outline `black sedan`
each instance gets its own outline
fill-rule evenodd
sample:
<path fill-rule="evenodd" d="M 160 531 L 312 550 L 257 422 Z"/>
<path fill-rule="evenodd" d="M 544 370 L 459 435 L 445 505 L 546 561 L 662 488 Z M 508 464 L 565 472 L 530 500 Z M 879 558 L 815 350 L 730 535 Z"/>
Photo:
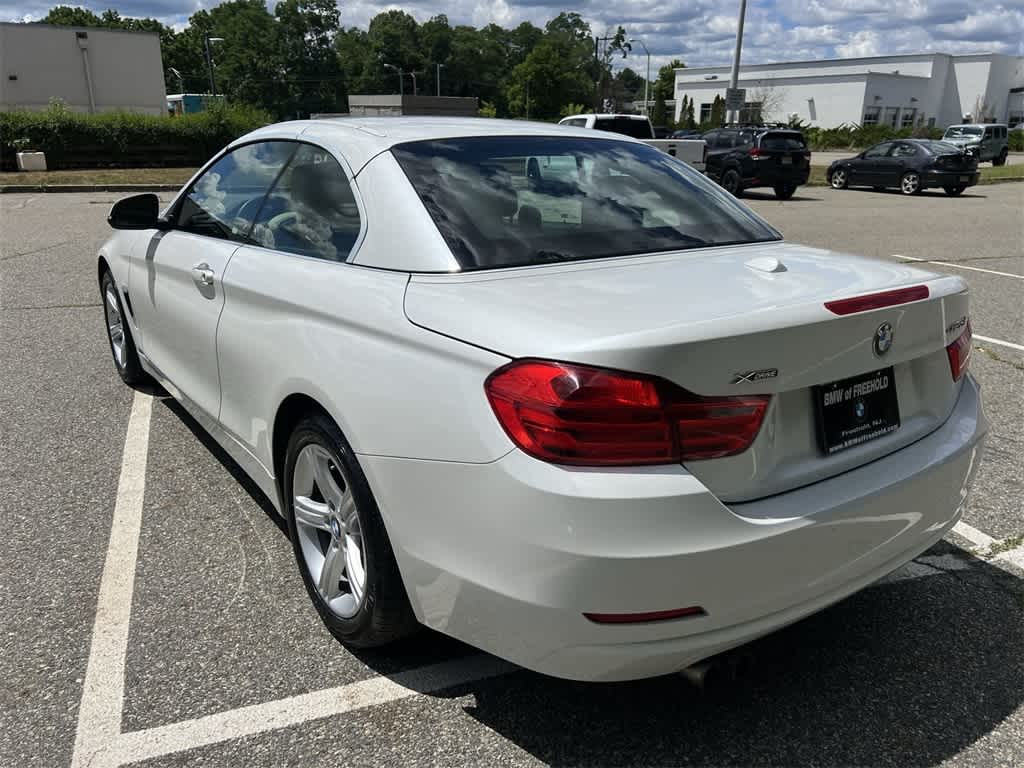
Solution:
<path fill-rule="evenodd" d="M 828 183 L 835 189 L 844 189 L 850 186 L 868 186 L 878 189 L 897 187 L 903 194 L 912 195 L 928 188 L 943 188 L 947 195 L 958 196 L 968 187 L 976 184 L 979 178 L 977 158 L 963 152 L 954 145 L 939 141 L 919 139 L 905 139 L 882 142 L 854 157 L 833 162 L 827 170 Z"/>

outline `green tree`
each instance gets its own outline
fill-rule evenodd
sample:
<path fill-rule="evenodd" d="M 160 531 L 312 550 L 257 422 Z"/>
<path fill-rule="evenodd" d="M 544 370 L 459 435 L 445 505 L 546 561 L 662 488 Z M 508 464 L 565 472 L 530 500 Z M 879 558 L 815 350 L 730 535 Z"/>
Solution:
<path fill-rule="evenodd" d="M 655 94 L 654 105 L 650 117 L 652 124 L 659 127 L 667 125 L 667 108 L 663 90 L 660 88 L 655 88 Z"/>
<path fill-rule="evenodd" d="M 426 60 L 426 70 L 424 79 L 424 92 L 437 93 L 437 64 L 446 66 L 451 54 L 452 30 L 446 15 L 441 14 L 431 18 L 420 26 L 419 33 L 420 45 Z M 441 82 L 446 84 L 448 72 L 441 72 Z M 447 92 L 447 87 L 441 92 Z"/>
<path fill-rule="evenodd" d="M 404 73 L 415 72 L 418 78 L 422 74 L 425 60 L 420 44 L 418 24 L 412 16 L 402 10 L 389 10 L 378 14 L 371 19 L 367 34 L 367 40 L 370 46 L 371 62 L 375 59 L 383 72 L 385 63 L 398 68 Z M 386 81 L 392 85 L 386 90 L 393 93 L 400 91 L 398 74 L 392 70 L 387 70 Z M 403 87 L 412 93 L 412 78 L 402 75 L 407 79 Z"/>
<path fill-rule="evenodd" d="M 332 112 L 338 110 L 342 88 L 339 60 L 334 48 L 334 40 L 339 32 L 339 13 L 335 0 L 281 0 L 275 8 L 278 45 L 277 54 L 281 71 L 285 74 L 284 99 L 279 108 L 283 115 L 303 117 L 315 112 Z"/>
<path fill-rule="evenodd" d="M 719 95 L 716 95 L 713 101 L 708 123 L 712 126 L 720 126 L 724 123 L 725 117 L 725 102 L 723 97 Z"/>
<path fill-rule="evenodd" d="M 589 27 L 578 13 L 561 13 L 547 24 L 542 38 L 519 65 L 514 68 L 508 78 L 505 93 L 510 114 L 535 118 L 556 118 L 562 106 L 568 103 L 589 103 L 593 93 L 593 51 Z"/>

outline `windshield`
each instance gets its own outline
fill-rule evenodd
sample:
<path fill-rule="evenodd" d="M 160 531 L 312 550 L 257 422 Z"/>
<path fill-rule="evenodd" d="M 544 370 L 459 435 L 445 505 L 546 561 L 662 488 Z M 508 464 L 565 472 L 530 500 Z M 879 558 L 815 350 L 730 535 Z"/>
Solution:
<path fill-rule="evenodd" d="M 943 139 L 981 136 L 983 133 L 983 128 L 976 126 L 951 126 L 946 129 Z"/>
<path fill-rule="evenodd" d="M 595 118 L 594 129 L 621 134 L 640 139 L 649 139 L 653 138 L 651 125 L 647 119 L 634 119 L 626 117 L 612 117 L 608 118 Z"/>
<path fill-rule="evenodd" d="M 479 137 L 415 142 L 397 145 L 392 150 L 463 270 L 472 270 L 658 252 L 724 244 L 759 242 L 780 239 L 780 235 L 721 189 L 675 158 L 646 145 L 606 139 L 516 137 Z"/>

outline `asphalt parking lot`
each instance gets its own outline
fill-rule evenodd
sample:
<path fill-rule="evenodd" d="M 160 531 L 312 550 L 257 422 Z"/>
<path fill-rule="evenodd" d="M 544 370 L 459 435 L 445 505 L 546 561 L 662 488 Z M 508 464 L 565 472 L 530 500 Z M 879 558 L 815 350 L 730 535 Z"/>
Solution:
<path fill-rule="evenodd" d="M 324 631 L 304 593 L 280 521 L 234 465 L 171 400 L 132 393 L 119 382 L 109 357 L 95 275 L 95 254 L 114 194 L 0 195 L 0 510 L 5 530 L 0 556 L 0 766 L 149 766 L 521 765 L 1024 766 L 1024 573 L 1011 557 L 991 556 L 991 542 L 1012 547 L 1024 523 L 1024 183 L 975 187 L 959 198 L 806 187 L 785 203 L 752 191 L 747 201 L 792 241 L 890 259 L 922 260 L 928 268 L 962 276 L 971 288 L 976 349 L 970 366 L 983 385 L 993 430 L 963 528 L 894 575 L 824 612 L 751 645 L 755 665 L 743 680 L 705 695 L 674 676 L 629 684 L 591 685 L 558 681 L 514 668 L 444 637 L 424 633 L 388 650 L 353 654 Z"/>

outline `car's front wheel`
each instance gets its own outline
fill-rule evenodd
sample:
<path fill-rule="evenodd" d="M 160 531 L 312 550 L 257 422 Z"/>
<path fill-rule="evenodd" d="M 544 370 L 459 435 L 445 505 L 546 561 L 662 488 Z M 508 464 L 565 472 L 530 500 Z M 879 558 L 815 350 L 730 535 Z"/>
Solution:
<path fill-rule="evenodd" d="M 830 180 L 831 187 L 838 190 L 847 188 L 848 184 L 848 176 L 846 170 L 839 167 L 832 172 Z"/>
<path fill-rule="evenodd" d="M 906 195 L 913 195 L 918 194 L 921 190 L 921 182 L 920 175 L 916 172 L 911 171 L 904 174 L 901 179 L 900 188 L 902 193 Z"/>
<path fill-rule="evenodd" d="M 117 288 L 112 274 L 108 269 L 103 272 L 100 285 L 109 344 L 117 373 L 126 384 L 132 387 L 151 383 L 151 379 L 142 367 Z"/>
<path fill-rule="evenodd" d="M 959 196 L 965 190 L 966 186 L 945 186 L 944 189 L 945 193 L 950 196 Z"/>
<path fill-rule="evenodd" d="M 721 184 L 724 189 L 734 196 L 739 197 L 742 195 L 742 179 L 739 173 L 734 169 L 729 169 L 722 175 Z"/>
<path fill-rule="evenodd" d="M 1007 162 L 1008 151 L 1005 149 L 1000 152 L 1000 154 L 992 160 L 994 166 L 1003 166 Z"/>
<path fill-rule="evenodd" d="M 337 639 L 353 647 L 381 646 L 413 632 L 417 627 L 381 516 L 366 479 L 341 431 L 327 415 L 315 411 L 302 420 L 291 434 L 285 458 L 284 489 L 287 522 L 295 557 L 306 589 L 324 624 Z"/>

